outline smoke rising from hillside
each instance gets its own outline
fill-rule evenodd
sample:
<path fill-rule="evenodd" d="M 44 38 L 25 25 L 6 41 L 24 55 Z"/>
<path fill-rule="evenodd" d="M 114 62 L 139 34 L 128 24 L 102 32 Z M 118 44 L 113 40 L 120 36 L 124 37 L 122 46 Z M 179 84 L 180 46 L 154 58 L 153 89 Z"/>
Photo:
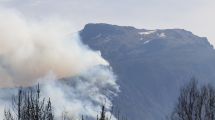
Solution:
<path fill-rule="evenodd" d="M 118 91 L 118 87 L 115 81 L 115 77 L 109 68 L 104 68 L 104 66 L 98 66 L 84 72 L 77 77 L 71 78 L 69 78 L 63 82 L 61 82 L 55 78 L 55 77 L 52 73 L 43 78 L 45 80 L 44 85 L 42 88 L 43 94 L 45 96 L 50 96 L 51 99 L 54 104 L 53 104 L 56 109 L 54 111 L 56 116 L 60 116 L 62 115 L 62 111 L 68 115 L 69 116 L 80 119 L 80 115 L 85 115 L 89 117 L 95 117 L 100 113 L 101 109 L 101 105 L 103 104 L 110 110 L 112 104 L 111 102 L 112 96 L 115 96 L 117 91 Z M 107 114 L 111 115 L 110 114 L 109 111 Z"/>
<path fill-rule="evenodd" d="M 72 29 L 72 25 L 68 22 L 58 19 L 50 18 L 42 20 L 34 20 L 26 19 L 22 14 L 17 11 L 3 8 L 0 8 L 0 83 L 0 88 L 12 88 L 16 86 L 29 86 L 34 85 L 39 82 L 43 85 L 42 90 L 44 96 L 50 96 L 54 106 L 56 115 L 59 117 L 63 111 L 68 112 L 71 116 L 76 118 L 82 114 L 89 115 L 87 116 L 95 117 L 99 110 L 101 104 L 105 101 L 108 108 L 111 106 L 111 96 L 115 96 L 119 89 L 118 85 L 116 83 L 116 78 L 112 72 L 107 61 L 101 57 L 100 52 L 91 50 L 85 45 L 81 41 L 78 33 L 71 33 Z M 1 92 L 0 105 L 4 104 L 4 100 L 2 98 L 8 93 Z M 1 105 L 0 110 L 3 110 L 2 107 L 6 107 Z"/>
<path fill-rule="evenodd" d="M 99 53 L 91 50 L 81 43 L 78 37 L 78 33 L 70 34 L 72 26 L 64 21 L 54 20 L 49 19 L 37 22 L 29 21 L 25 19 L 18 13 L 12 11 L 8 11 L 1 9 L 0 12 L 0 70 L 0 81 L 5 84 L 1 84 L 1 87 L 8 86 L 13 86 L 13 82 L 15 82 L 15 85 L 31 84 L 33 82 L 31 80 L 35 80 L 39 77 L 43 76 L 51 71 L 56 74 L 59 78 L 71 76 L 75 75 L 95 65 L 103 64 L 104 65 L 109 64 L 101 57 Z"/>

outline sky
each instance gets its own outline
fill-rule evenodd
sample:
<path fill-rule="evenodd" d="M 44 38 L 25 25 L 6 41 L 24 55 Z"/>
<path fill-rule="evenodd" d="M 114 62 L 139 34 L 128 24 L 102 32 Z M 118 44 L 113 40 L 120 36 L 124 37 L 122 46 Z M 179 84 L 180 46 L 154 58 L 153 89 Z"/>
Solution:
<path fill-rule="evenodd" d="M 152 29 L 165 29 L 178 28 L 185 29 L 192 32 L 197 35 L 203 37 L 207 37 L 212 44 L 215 45 L 215 36 L 214 32 L 215 22 L 215 13 L 214 15 L 215 7 L 215 0 L 0 0 L 0 6 L 17 10 L 30 19 L 37 19 L 39 20 L 48 17 L 59 18 L 64 19 L 68 21 L 73 23 L 75 30 L 79 30 L 83 28 L 85 24 L 90 23 L 106 23 L 119 25 L 126 26 L 133 26 L 137 28 Z"/>

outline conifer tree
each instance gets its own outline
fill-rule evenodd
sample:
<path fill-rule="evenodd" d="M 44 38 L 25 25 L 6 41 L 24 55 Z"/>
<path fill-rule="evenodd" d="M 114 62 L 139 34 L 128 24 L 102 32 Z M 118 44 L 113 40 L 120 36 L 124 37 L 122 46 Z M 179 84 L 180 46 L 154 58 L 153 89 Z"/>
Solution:
<path fill-rule="evenodd" d="M 51 101 L 50 98 L 47 102 L 47 104 L 45 104 L 45 98 L 41 99 L 40 96 L 40 88 L 39 83 L 38 85 L 36 88 L 36 90 L 34 87 L 26 88 L 20 88 L 17 96 L 13 96 L 12 103 L 12 107 L 13 113 L 10 112 L 10 110 L 6 111 L 5 109 L 4 120 L 53 120 L 54 118 L 54 114 L 53 116 L 52 109 Z"/>
<path fill-rule="evenodd" d="M 105 120 L 105 107 L 106 106 L 102 105 L 102 109 L 100 119 L 98 120 Z"/>

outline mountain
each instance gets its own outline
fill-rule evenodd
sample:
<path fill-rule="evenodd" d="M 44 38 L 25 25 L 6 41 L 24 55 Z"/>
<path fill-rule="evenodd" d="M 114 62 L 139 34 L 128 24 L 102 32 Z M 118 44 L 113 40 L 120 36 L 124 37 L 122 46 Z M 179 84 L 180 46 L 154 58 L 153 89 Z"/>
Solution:
<path fill-rule="evenodd" d="M 106 24 L 88 24 L 79 32 L 84 43 L 94 50 L 99 50 L 104 58 L 109 61 L 114 71 L 118 77 L 118 83 L 120 86 L 121 91 L 118 97 L 113 102 L 119 107 L 122 114 L 126 115 L 131 120 L 164 120 L 166 116 L 170 114 L 177 100 L 181 86 L 185 85 L 193 77 L 197 78 L 200 83 L 208 83 L 215 84 L 215 50 L 205 37 L 199 37 L 188 31 L 181 29 L 162 29 L 153 30 L 139 29 L 128 26 L 121 26 Z"/>

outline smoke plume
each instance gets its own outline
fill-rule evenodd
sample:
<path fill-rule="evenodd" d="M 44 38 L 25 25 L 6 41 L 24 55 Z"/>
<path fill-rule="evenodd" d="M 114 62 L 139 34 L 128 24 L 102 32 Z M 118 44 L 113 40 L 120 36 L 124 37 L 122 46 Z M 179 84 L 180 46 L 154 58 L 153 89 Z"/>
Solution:
<path fill-rule="evenodd" d="M 89 49 L 88 46 L 84 45 L 81 41 L 78 33 L 71 33 L 73 26 L 68 22 L 54 18 L 49 18 L 38 20 L 27 19 L 19 12 L 15 10 L 0 8 L 0 84 L 1 91 L 5 88 L 12 88 L 19 86 L 29 86 L 34 85 L 38 82 L 42 84 L 42 92 L 44 96 L 50 97 L 53 102 L 54 107 L 54 111 L 58 117 L 64 112 L 68 113 L 69 116 L 76 118 L 83 114 L 91 117 L 95 117 L 99 110 L 101 104 L 105 101 L 107 108 L 111 108 L 111 97 L 116 95 L 119 89 L 118 85 L 116 83 L 116 79 L 107 61 L 102 58 L 100 52 Z M 0 92 L 1 95 L 0 100 L 1 103 L 5 103 L 8 96 L 8 93 Z M 1 113 L 4 108 L 0 107 Z"/>

